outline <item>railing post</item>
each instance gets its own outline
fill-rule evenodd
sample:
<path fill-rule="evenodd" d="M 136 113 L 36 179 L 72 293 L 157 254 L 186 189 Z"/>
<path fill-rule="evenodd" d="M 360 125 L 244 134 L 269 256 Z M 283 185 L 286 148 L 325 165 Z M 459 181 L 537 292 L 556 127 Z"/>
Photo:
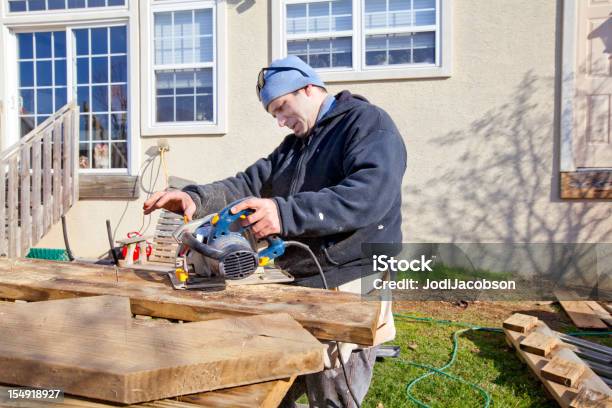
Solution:
<path fill-rule="evenodd" d="M 57 222 L 60 218 L 62 212 L 61 191 L 61 150 L 61 120 L 54 123 L 53 136 L 53 223 Z"/>
<path fill-rule="evenodd" d="M 20 187 L 21 192 L 20 199 L 20 216 L 21 224 L 20 228 L 21 248 L 21 256 L 26 256 L 31 243 L 31 218 L 30 183 L 30 145 L 25 145 L 21 147 L 20 157 L 21 157 L 19 169 Z"/>
<path fill-rule="evenodd" d="M 51 227 L 53 216 L 53 206 L 52 183 L 52 130 L 50 129 L 45 131 L 43 138 L 43 235 L 47 233 Z"/>
<path fill-rule="evenodd" d="M 72 130 L 72 143 L 73 147 L 72 166 L 72 198 L 71 205 L 75 205 L 79 198 L 79 161 L 80 119 L 80 110 L 78 105 L 74 104 L 71 110 L 72 120 L 73 125 Z"/>
<path fill-rule="evenodd" d="M 18 196 L 18 160 L 17 156 L 11 156 L 9 163 L 8 186 L 8 237 L 9 257 L 13 258 L 18 256 Z"/>
<path fill-rule="evenodd" d="M 43 142 L 42 135 L 41 135 L 33 140 L 32 149 L 32 161 L 31 165 L 32 169 L 32 232 L 32 244 L 34 245 L 42 238 L 44 227 L 43 229 L 42 216 L 41 193 L 41 145 Z"/>
<path fill-rule="evenodd" d="M 71 109 L 61 119 L 63 132 L 62 157 L 62 199 L 63 207 L 62 214 L 70 208 L 71 186 L 71 162 L 73 142 L 72 141 L 72 124 Z"/>
<path fill-rule="evenodd" d="M 2 225 L 0 229 L 0 256 L 4 256 L 8 255 L 8 248 L 6 238 L 7 229 L 6 204 L 7 206 L 6 197 L 6 180 L 8 175 L 6 166 L 6 162 L 0 161 L 0 220 L 2 220 Z"/>

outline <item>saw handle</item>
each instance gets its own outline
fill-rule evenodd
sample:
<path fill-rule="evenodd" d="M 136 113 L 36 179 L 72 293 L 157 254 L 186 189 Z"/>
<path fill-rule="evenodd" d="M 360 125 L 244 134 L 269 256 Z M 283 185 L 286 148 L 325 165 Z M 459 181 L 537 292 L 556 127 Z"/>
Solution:
<path fill-rule="evenodd" d="M 264 266 L 271 260 L 283 255 L 285 251 L 285 243 L 282 239 L 277 236 L 270 236 L 265 238 L 269 246 L 258 253 L 259 263 L 260 266 Z"/>
<path fill-rule="evenodd" d="M 233 202 L 229 204 L 218 213 L 211 221 L 214 226 L 214 233 L 212 237 L 213 240 L 220 236 L 225 235 L 231 232 L 230 228 L 237 220 L 246 218 L 246 217 L 254 212 L 252 209 L 246 209 L 234 214 L 230 213 L 232 208 L 239 203 L 251 197 L 247 197 Z M 239 233 L 244 232 L 244 227 L 240 226 Z"/>

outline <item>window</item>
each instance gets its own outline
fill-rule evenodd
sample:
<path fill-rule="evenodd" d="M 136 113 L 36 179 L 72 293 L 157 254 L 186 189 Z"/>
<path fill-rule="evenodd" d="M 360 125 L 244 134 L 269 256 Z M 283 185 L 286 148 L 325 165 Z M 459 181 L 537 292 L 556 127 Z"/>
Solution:
<path fill-rule="evenodd" d="M 125 6 L 127 0 L 8 0 L 10 12 L 22 12 L 56 10 L 86 8 L 94 8 L 116 6 Z"/>
<path fill-rule="evenodd" d="M 80 109 L 80 129 L 79 160 L 80 168 L 113 169 L 127 168 L 128 134 L 127 128 L 128 120 L 128 77 L 127 54 L 127 31 L 125 26 L 115 26 L 78 29 L 74 30 L 76 62 L 76 99 Z"/>
<path fill-rule="evenodd" d="M 150 32 L 150 46 L 143 50 L 143 61 L 149 61 L 143 68 L 143 76 L 149 101 L 148 114 L 143 117 L 142 133 L 150 135 L 224 133 L 225 120 L 224 53 L 225 35 L 222 31 L 224 24 L 224 6 L 212 2 L 158 1 L 152 3 L 149 15 L 149 26 L 143 27 Z"/>
<path fill-rule="evenodd" d="M 377 79 L 450 76 L 450 5 L 452 0 L 314 0 L 307 2 L 296 0 L 273 0 L 273 58 L 296 55 L 319 71 L 325 81 L 345 81 Z"/>
<path fill-rule="evenodd" d="M 17 34 L 17 48 L 18 82 L 20 105 L 19 113 L 20 125 L 20 135 L 24 136 L 45 120 L 49 116 L 67 103 L 67 74 L 66 51 L 66 33 L 62 31 L 49 32 L 23 33 Z"/>

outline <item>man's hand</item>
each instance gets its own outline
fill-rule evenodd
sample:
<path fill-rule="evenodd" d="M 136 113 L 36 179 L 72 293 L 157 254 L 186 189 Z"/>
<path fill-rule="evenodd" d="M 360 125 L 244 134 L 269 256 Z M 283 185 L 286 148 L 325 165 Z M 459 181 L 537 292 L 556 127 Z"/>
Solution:
<path fill-rule="evenodd" d="M 246 218 L 246 223 L 251 225 L 251 229 L 257 239 L 261 239 L 271 235 L 277 235 L 281 233 L 280 224 L 280 220 L 276 203 L 271 199 L 250 198 L 241 202 L 235 206 L 231 208 L 231 212 L 234 214 L 246 209 L 251 209 L 255 211 Z"/>
<path fill-rule="evenodd" d="M 173 191 L 162 191 L 154 193 L 144 204 L 143 207 L 144 214 L 149 214 L 154 211 L 161 208 L 165 209 L 178 214 L 182 214 L 186 216 L 188 220 L 191 220 L 196 210 L 196 204 L 188 194 L 182 191 L 175 190 Z"/>

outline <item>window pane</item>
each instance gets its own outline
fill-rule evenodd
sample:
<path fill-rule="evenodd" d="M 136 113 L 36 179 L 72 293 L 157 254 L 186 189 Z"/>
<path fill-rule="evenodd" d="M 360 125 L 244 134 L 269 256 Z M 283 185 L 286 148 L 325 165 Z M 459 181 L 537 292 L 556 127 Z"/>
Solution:
<path fill-rule="evenodd" d="M 109 110 L 108 97 L 108 86 L 104 85 L 105 86 L 92 86 L 92 112 L 106 112 Z"/>
<path fill-rule="evenodd" d="M 127 82 L 127 56 L 115 56 L 111 58 L 111 82 Z"/>
<path fill-rule="evenodd" d="M 17 34 L 19 53 L 18 58 L 23 59 L 29 59 L 33 58 L 33 33 L 21 33 Z"/>
<path fill-rule="evenodd" d="M 127 35 L 126 30 L 127 30 L 126 26 L 121 26 L 119 27 L 113 27 L 110 29 L 111 43 L 111 53 L 127 53 L 126 45 L 127 47 Z"/>
<path fill-rule="evenodd" d="M 79 106 L 81 112 L 89 112 L 91 107 L 91 104 L 89 96 L 89 87 L 87 86 L 82 86 L 77 88 L 77 102 Z"/>
<path fill-rule="evenodd" d="M 34 86 L 34 62 L 19 62 L 19 75 L 20 85 L 26 87 Z"/>
<path fill-rule="evenodd" d="M 193 37 L 188 37 L 186 38 L 175 38 L 174 43 L 174 63 L 180 64 L 193 62 Z"/>
<path fill-rule="evenodd" d="M 352 29 L 352 0 L 340 0 L 332 2 L 332 25 L 331 29 L 335 31 L 348 30 Z"/>
<path fill-rule="evenodd" d="M 159 40 L 155 40 L 155 64 L 170 64 L 173 62 L 172 45 L 172 39 L 163 39 Z"/>
<path fill-rule="evenodd" d="M 116 142 L 110 144 L 111 148 L 111 166 L 114 168 L 126 168 L 128 163 L 127 156 L 128 158 L 127 149 L 127 142 Z"/>
<path fill-rule="evenodd" d="M 110 168 L 110 152 L 108 143 L 95 143 L 93 150 L 93 167 L 96 168 L 103 169 Z M 104 130 L 100 129 L 100 135 L 107 135 L 107 131 L 105 128 Z M 98 128 L 94 128 L 94 136 L 98 132 Z M 103 140 L 108 140 L 106 139 L 100 139 Z"/>
<path fill-rule="evenodd" d="M 160 72 L 156 73 L 156 94 L 161 96 L 162 95 L 174 95 L 174 71 L 165 72 Z"/>
<path fill-rule="evenodd" d="M 84 169 L 91 168 L 91 167 L 90 152 L 91 154 L 90 147 L 91 145 L 88 143 L 80 143 L 79 154 L 79 168 Z"/>
<path fill-rule="evenodd" d="M 49 9 L 64 9 L 65 7 L 65 0 L 48 0 L 48 5 Z"/>
<path fill-rule="evenodd" d="M 44 10 L 45 8 L 45 0 L 28 0 L 28 9 L 31 11 L 35 11 Z"/>
<path fill-rule="evenodd" d="M 36 54 L 36 58 L 52 58 L 51 37 L 51 32 L 40 32 L 35 34 Z"/>
<path fill-rule="evenodd" d="M 194 77 L 195 79 L 195 74 L 193 70 L 186 70 L 184 71 L 176 71 L 175 82 L 175 86 L 176 86 L 175 90 L 177 95 L 182 94 L 195 94 L 195 84 Z"/>
<path fill-rule="evenodd" d="M 436 19 L 435 10 L 431 10 L 433 11 L 421 11 L 423 12 L 417 11 L 415 14 L 415 25 L 419 26 L 428 25 L 435 25 L 436 23 Z"/>
<path fill-rule="evenodd" d="M 52 86 L 52 65 L 51 61 L 37 61 L 36 64 L 36 86 Z"/>
<path fill-rule="evenodd" d="M 306 4 L 289 4 L 286 9 L 287 11 L 287 33 L 291 34 L 306 33 Z"/>
<path fill-rule="evenodd" d="M 174 97 L 157 97 L 157 106 L 156 113 L 157 111 L 156 120 L 158 122 L 174 122 Z"/>
<path fill-rule="evenodd" d="M 91 30 L 91 54 L 106 54 L 108 51 L 108 28 L 96 28 Z"/>
<path fill-rule="evenodd" d="M 109 140 L 108 125 L 108 115 L 104 114 L 98 115 L 92 115 L 92 140 Z"/>
<path fill-rule="evenodd" d="M 212 95 L 213 91 L 212 78 L 212 69 L 204 69 L 196 70 L 196 94 L 210 94 Z"/>
<path fill-rule="evenodd" d="M 91 59 L 92 83 L 108 83 L 108 57 L 95 57 Z"/>
<path fill-rule="evenodd" d="M 74 30 L 74 34 L 76 39 L 76 47 L 77 55 L 89 55 L 89 30 L 85 29 L 81 29 L 79 30 Z"/>
<path fill-rule="evenodd" d="M 81 8 L 85 7 L 85 0 L 68 0 L 68 7 L 71 8 Z"/>
<path fill-rule="evenodd" d="M 332 39 L 332 67 L 352 67 L 352 37 L 344 37 L 340 38 Z"/>
<path fill-rule="evenodd" d="M 25 136 L 35 128 L 35 118 L 33 117 L 22 117 L 20 122 L 21 130 L 21 137 Z"/>
<path fill-rule="evenodd" d="M 56 60 L 55 63 L 55 85 L 66 85 L 67 78 L 66 77 L 66 60 L 61 59 L 63 60 Z"/>
<path fill-rule="evenodd" d="M 331 41 L 326 39 L 327 40 L 309 40 L 309 64 L 314 68 L 321 68 L 330 67 Z"/>
<path fill-rule="evenodd" d="M 90 115 L 80 115 L 79 126 L 79 137 L 80 141 L 88 141 L 89 139 L 89 133 Z"/>
<path fill-rule="evenodd" d="M 365 23 L 366 29 L 385 27 L 402 27 L 436 25 L 436 17 L 435 0 L 387 0 L 365 0 Z"/>
<path fill-rule="evenodd" d="M 82 84 L 84 84 L 89 83 L 89 58 L 77 58 L 77 83 Z"/>
<path fill-rule="evenodd" d="M 111 140 L 127 140 L 127 114 L 111 114 Z"/>
<path fill-rule="evenodd" d="M 195 36 L 204 35 L 213 35 L 212 24 L 212 9 L 204 9 L 202 10 L 195 10 L 195 23 L 194 34 Z"/>
<path fill-rule="evenodd" d="M 63 88 L 56 88 L 55 91 L 55 107 L 54 111 L 58 110 L 62 107 L 67 104 L 67 93 L 66 88 L 62 87 Z"/>
<path fill-rule="evenodd" d="M 111 111 L 127 111 L 127 85 L 112 85 L 111 88 Z"/>
<path fill-rule="evenodd" d="M 163 13 L 155 13 L 154 18 L 154 32 L 155 38 L 168 38 L 172 37 L 172 12 L 165 12 Z"/>
<path fill-rule="evenodd" d="M 66 56 L 66 33 L 62 31 L 63 32 L 55 32 L 53 33 L 54 45 L 54 57 L 57 58 L 65 58 Z"/>
<path fill-rule="evenodd" d="M 178 11 L 173 13 L 174 17 L 174 28 L 173 35 L 176 37 L 189 37 L 193 36 L 193 12 L 189 10 L 190 11 Z"/>
<path fill-rule="evenodd" d="M 329 2 L 318 2 L 316 3 L 310 3 L 308 7 L 309 17 L 308 32 L 325 32 L 329 31 L 330 27 L 329 10 L 330 5 Z"/>
<path fill-rule="evenodd" d="M 88 7 L 104 7 L 105 5 L 105 0 L 88 0 Z"/>
<path fill-rule="evenodd" d="M 125 0 L 108 0 L 108 6 L 121 6 L 125 5 Z"/>
<path fill-rule="evenodd" d="M 176 97 L 176 121 L 195 121 L 194 108 L 194 96 L 186 96 L 188 97 L 182 96 L 184 97 Z"/>
<path fill-rule="evenodd" d="M 15 12 L 26 11 L 26 1 L 24 0 L 9 0 L 9 11 L 11 12 Z"/>
<path fill-rule="evenodd" d="M 37 114 L 49 114 L 53 113 L 53 93 L 52 89 L 40 89 L 36 92 L 37 104 Z"/>
<path fill-rule="evenodd" d="M 214 109 L 213 100 L 213 95 L 208 95 L 204 96 L 196 96 L 196 116 L 195 121 L 213 121 L 213 107 Z"/>
<path fill-rule="evenodd" d="M 413 38 L 413 63 L 435 63 L 435 33 L 431 32 L 424 33 L 416 33 Z"/>
<path fill-rule="evenodd" d="M 20 94 L 22 101 L 22 106 L 20 114 L 24 115 L 33 114 L 35 113 L 34 106 L 34 91 L 27 89 L 21 89 Z"/>
<path fill-rule="evenodd" d="M 213 62 L 213 41 L 212 37 L 208 36 L 209 37 L 200 37 L 196 39 L 196 47 L 195 52 L 197 62 Z"/>

